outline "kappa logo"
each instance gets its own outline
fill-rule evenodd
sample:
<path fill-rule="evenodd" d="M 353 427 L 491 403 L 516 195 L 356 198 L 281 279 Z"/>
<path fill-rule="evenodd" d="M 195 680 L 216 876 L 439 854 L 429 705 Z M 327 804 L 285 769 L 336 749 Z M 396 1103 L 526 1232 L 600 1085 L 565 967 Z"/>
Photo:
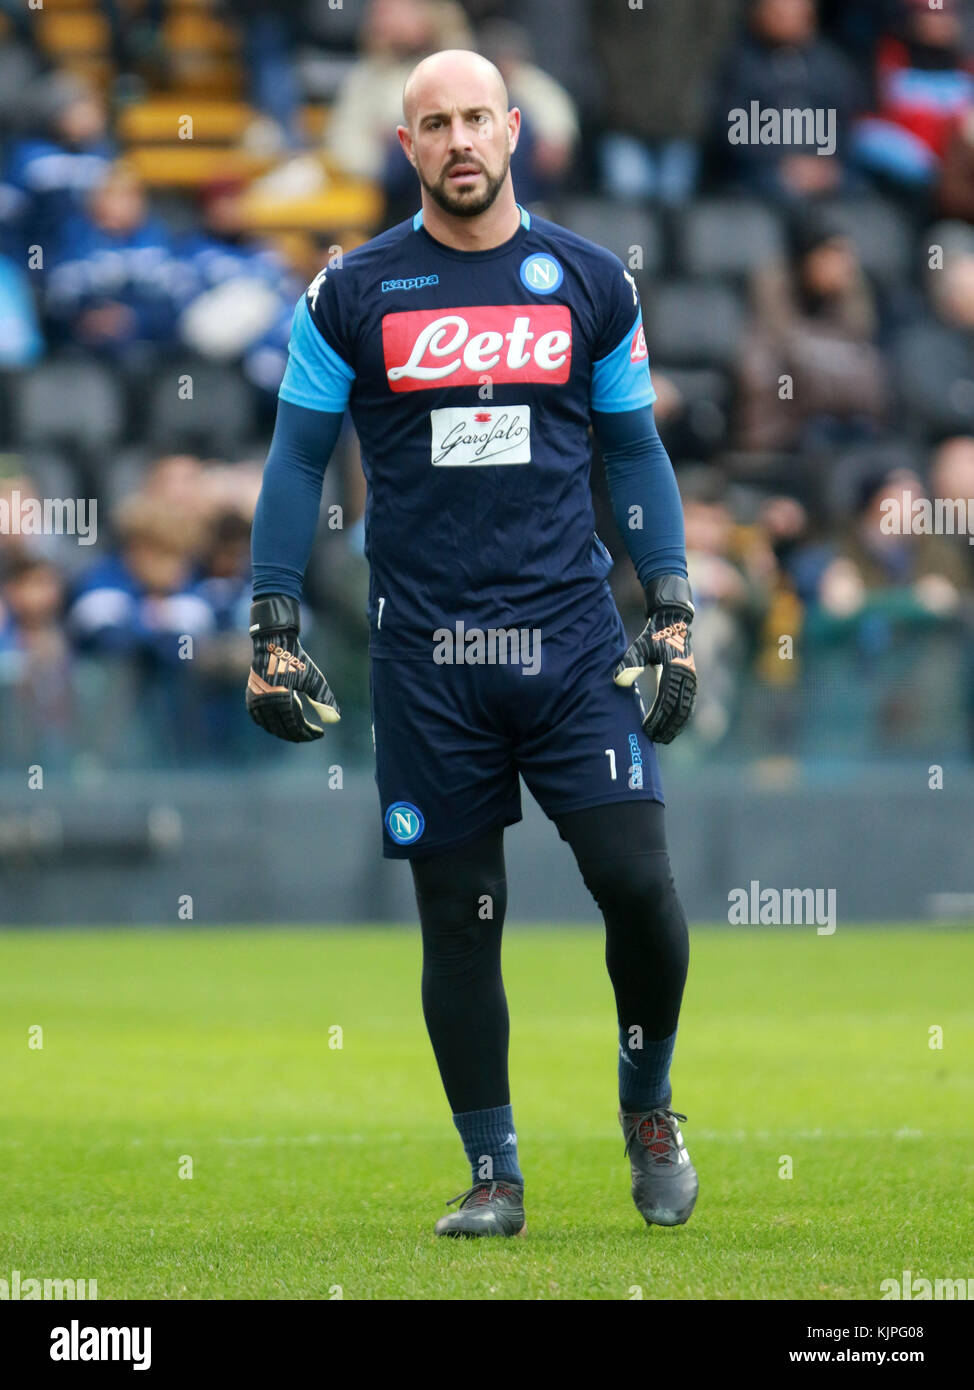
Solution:
<path fill-rule="evenodd" d="M 439 276 L 435 273 L 430 275 L 383 280 L 380 287 L 381 292 L 385 293 L 397 290 L 408 290 L 419 289 L 439 284 Z"/>
<path fill-rule="evenodd" d="M 390 388 L 397 393 L 435 388 L 442 386 L 479 385 L 485 373 L 496 384 L 511 382 L 548 382 L 561 385 L 569 379 L 571 364 L 572 330 L 570 309 L 563 305 L 461 306 L 451 311 L 433 310 L 403 311 L 384 315 L 382 325 L 384 363 Z"/>
<path fill-rule="evenodd" d="M 421 836 L 425 828 L 425 821 L 419 809 L 411 803 L 400 801 L 390 805 L 385 812 L 384 823 L 391 838 L 401 845 L 411 844 Z"/>
<path fill-rule="evenodd" d="M 320 290 L 325 282 L 327 274 L 327 267 L 318 272 L 308 287 L 306 292 L 309 304 L 312 310 L 316 310 Z"/>
<path fill-rule="evenodd" d="M 644 360 L 648 357 L 648 351 L 645 337 L 644 326 L 640 324 L 633 336 L 630 353 L 630 362 L 637 363 Z"/>

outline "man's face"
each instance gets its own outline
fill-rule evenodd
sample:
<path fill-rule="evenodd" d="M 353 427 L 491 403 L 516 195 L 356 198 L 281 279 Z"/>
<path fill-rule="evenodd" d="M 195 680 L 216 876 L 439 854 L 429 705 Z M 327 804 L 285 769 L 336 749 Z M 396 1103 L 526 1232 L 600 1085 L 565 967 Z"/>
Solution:
<path fill-rule="evenodd" d="M 138 184 L 124 177 L 111 177 L 93 193 L 90 205 L 92 216 L 97 225 L 106 231 L 123 234 L 139 226 L 145 216 L 145 204 L 142 191 Z"/>
<path fill-rule="evenodd" d="M 774 45 L 803 45 L 815 36 L 817 25 L 817 13 L 815 0 L 761 0 L 752 13 L 752 25 L 761 38 Z"/>
<path fill-rule="evenodd" d="M 507 175 L 519 121 L 518 112 L 504 112 L 487 91 L 478 91 L 473 83 L 470 89 L 461 93 L 440 89 L 419 95 L 405 146 L 410 153 L 421 183 L 444 211 L 458 217 L 473 217 L 487 210 L 493 203 Z"/>

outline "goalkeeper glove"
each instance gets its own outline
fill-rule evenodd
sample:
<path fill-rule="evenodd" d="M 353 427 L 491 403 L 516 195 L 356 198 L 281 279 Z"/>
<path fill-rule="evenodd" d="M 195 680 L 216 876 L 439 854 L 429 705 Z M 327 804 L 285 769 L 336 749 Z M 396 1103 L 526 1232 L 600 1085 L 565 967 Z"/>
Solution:
<path fill-rule="evenodd" d="M 257 598 L 251 606 L 249 630 L 253 640 L 254 654 L 246 691 L 246 707 L 254 721 L 267 732 L 291 742 L 309 741 L 322 737 L 325 725 L 340 720 L 339 707 L 322 673 L 299 643 L 299 604 L 295 599 L 280 594 Z"/>
<path fill-rule="evenodd" d="M 689 721 L 694 707 L 697 683 L 690 631 L 694 609 L 689 581 L 681 576 L 667 575 L 651 580 L 646 589 L 647 623 L 639 637 L 631 644 L 614 672 L 615 684 L 630 687 L 649 665 L 656 668 L 656 696 L 643 722 L 643 730 L 654 743 L 669 744 Z"/>

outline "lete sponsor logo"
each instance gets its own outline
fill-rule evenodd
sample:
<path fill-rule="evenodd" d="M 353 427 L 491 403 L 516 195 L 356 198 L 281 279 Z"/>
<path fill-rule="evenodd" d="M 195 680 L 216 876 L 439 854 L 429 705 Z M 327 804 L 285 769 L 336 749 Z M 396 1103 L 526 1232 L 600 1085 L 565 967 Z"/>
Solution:
<path fill-rule="evenodd" d="M 630 359 L 634 364 L 647 359 L 648 353 L 643 324 L 640 324 L 633 336 L 630 353 Z"/>
<path fill-rule="evenodd" d="M 572 338 L 570 309 L 565 305 L 464 306 L 445 313 L 441 310 L 420 310 L 386 314 L 382 321 L 384 363 L 390 388 L 398 393 L 446 386 L 479 385 L 485 374 L 495 383 L 519 381 L 563 384 L 570 375 Z"/>

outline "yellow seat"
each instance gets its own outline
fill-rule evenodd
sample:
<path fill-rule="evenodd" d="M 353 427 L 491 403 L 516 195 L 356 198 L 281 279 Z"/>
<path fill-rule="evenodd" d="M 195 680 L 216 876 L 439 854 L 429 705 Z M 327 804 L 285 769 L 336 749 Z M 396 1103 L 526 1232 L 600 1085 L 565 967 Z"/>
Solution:
<path fill-rule="evenodd" d="M 187 51 L 172 55 L 172 85 L 195 101 L 215 100 L 228 101 L 237 101 L 241 99 L 246 87 L 243 70 L 237 61 L 225 58 L 214 58 L 209 55 Z"/>
<path fill-rule="evenodd" d="M 93 10 L 54 11 L 46 8 L 36 12 L 39 42 L 46 52 L 56 56 L 74 53 L 106 53 L 110 42 L 110 30 L 106 19 L 100 12 Z"/>
<path fill-rule="evenodd" d="M 244 150 L 214 146 L 198 146 L 193 142 L 187 141 L 175 146 L 146 145 L 128 148 L 125 159 L 147 185 L 156 187 L 195 188 L 218 179 L 249 180 L 265 172 L 274 163 L 273 159 Z"/>
<path fill-rule="evenodd" d="M 231 26 L 200 9 L 178 11 L 168 16 L 164 25 L 164 35 L 167 48 L 175 52 L 182 50 L 195 50 L 213 55 L 229 55 L 235 53 L 238 47 L 238 35 Z"/>
<path fill-rule="evenodd" d="M 311 195 L 290 199 L 283 199 L 256 189 L 251 191 L 246 198 L 244 212 L 247 224 L 253 231 L 302 231 L 307 232 L 340 231 L 351 228 L 374 227 L 381 216 L 383 205 L 382 194 L 376 185 L 363 181 L 347 180 Z"/>
<path fill-rule="evenodd" d="M 316 144 L 322 141 L 331 113 L 331 108 L 325 104 L 309 103 L 301 107 L 299 119 L 301 131 L 306 139 L 311 143 Z"/>
<path fill-rule="evenodd" d="M 237 143 L 256 113 L 247 103 L 232 101 L 200 101 L 194 94 L 188 93 L 184 96 L 169 96 L 150 99 L 123 109 L 119 116 L 117 131 L 120 139 L 128 144 L 170 143 L 177 139 L 185 116 L 192 117 L 192 141 L 204 144 Z"/>

